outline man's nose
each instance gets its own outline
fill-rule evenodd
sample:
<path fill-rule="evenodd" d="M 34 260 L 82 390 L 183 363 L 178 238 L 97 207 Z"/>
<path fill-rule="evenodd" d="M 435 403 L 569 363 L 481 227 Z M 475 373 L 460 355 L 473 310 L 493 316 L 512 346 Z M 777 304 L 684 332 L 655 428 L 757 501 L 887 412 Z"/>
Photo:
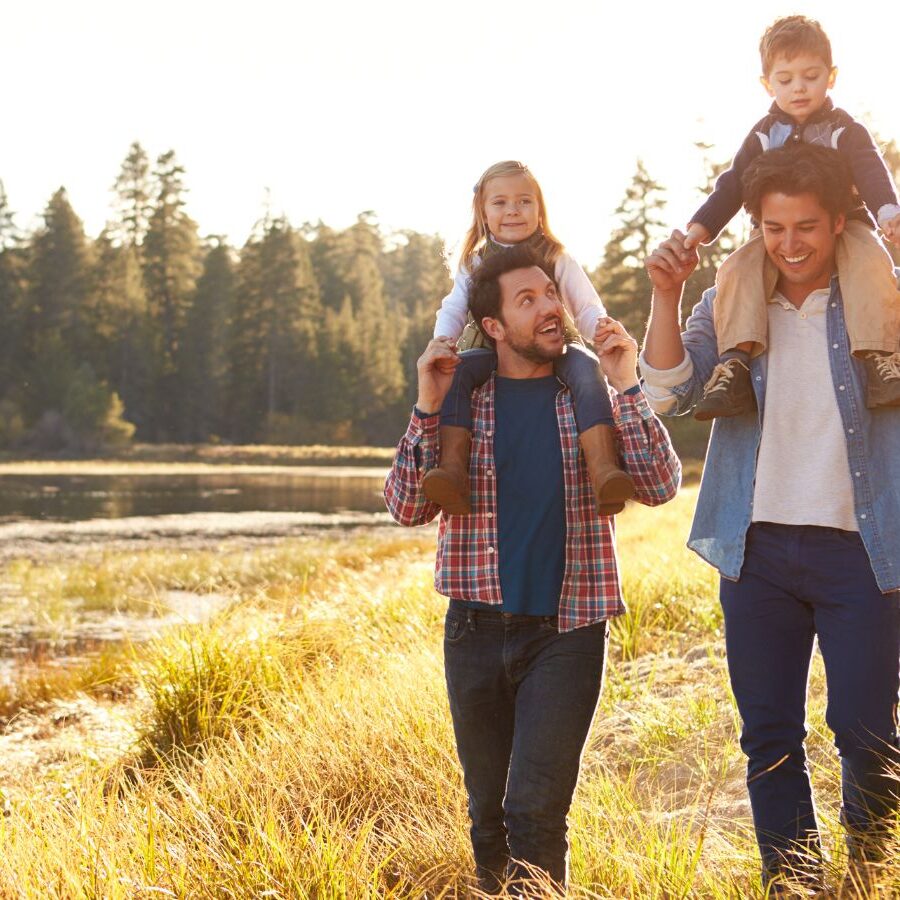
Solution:
<path fill-rule="evenodd" d="M 799 234 L 786 229 L 782 237 L 782 251 L 787 255 L 793 255 L 792 251 L 798 248 L 800 243 Z"/>

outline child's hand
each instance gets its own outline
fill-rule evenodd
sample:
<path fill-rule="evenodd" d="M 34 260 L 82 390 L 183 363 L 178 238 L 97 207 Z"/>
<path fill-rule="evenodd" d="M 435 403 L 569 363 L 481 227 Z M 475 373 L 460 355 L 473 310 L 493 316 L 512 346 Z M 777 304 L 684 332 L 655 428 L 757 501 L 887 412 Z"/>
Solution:
<path fill-rule="evenodd" d="M 882 226 L 882 230 L 887 240 L 896 246 L 900 246 L 900 213 Z"/>
<path fill-rule="evenodd" d="M 684 238 L 683 246 L 684 250 L 691 251 L 701 244 L 708 242 L 711 236 L 709 232 L 704 226 L 697 223 L 690 223 L 687 229 L 687 232 Z"/>
<path fill-rule="evenodd" d="M 630 336 L 621 323 L 609 317 L 601 317 L 597 323 L 594 342 L 601 369 L 609 382 L 617 391 L 621 393 L 637 384 L 636 367 L 638 355 L 637 342 Z"/>

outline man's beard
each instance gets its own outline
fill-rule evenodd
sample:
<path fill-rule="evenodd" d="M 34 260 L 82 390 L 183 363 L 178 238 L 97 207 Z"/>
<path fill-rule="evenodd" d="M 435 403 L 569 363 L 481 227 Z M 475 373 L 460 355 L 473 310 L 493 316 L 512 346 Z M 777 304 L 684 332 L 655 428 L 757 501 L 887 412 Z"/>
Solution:
<path fill-rule="evenodd" d="M 518 355 L 524 359 L 536 364 L 542 364 L 556 361 L 565 351 L 565 344 L 561 345 L 558 350 L 542 349 L 533 338 L 528 341 L 519 341 L 507 335 L 507 346 Z"/>

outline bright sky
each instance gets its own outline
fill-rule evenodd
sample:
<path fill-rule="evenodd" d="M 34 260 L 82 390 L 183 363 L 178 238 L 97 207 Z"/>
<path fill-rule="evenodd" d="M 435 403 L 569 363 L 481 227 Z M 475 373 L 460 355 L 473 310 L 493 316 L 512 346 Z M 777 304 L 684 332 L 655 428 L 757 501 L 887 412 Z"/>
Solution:
<path fill-rule="evenodd" d="M 385 228 L 438 232 L 455 245 L 468 222 L 472 186 L 489 163 L 508 158 L 524 159 L 543 183 L 552 227 L 578 258 L 591 265 L 598 261 L 611 228 L 611 217 L 641 156 L 652 175 L 669 189 L 671 226 L 682 226 L 696 205 L 693 190 L 703 175 L 695 140 L 712 142 L 717 158 L 730 159 L 751 125 L 764 114 L 770 101 L 759 84 L 758 39 L 768 22 L 798 11 L 819 18 L 831 39 L 839 75 L 833 99 L 858 117 L 866 113 L 883 138 L 900 138 L 900 104 L 893 77 L 900 27 L 900 6 L 866 0 L 815 3 L 802 8 L 770 0 L 718 4 L 592 0 L 453 0 L 318 0 L 312 2 L 160 0 L 148 5 L 120 0 L 33 0 L 6 5 L 0 34 L 4 121 L 0 173 L 21 226 L 33 228 L 54 189 L 64 184 L 90 235 L 97 235 L 109 214 L 110 188 L 131 142 L 138 139 L 153 157 L 172 147 L 186 170 L 190 211 L 204 234 L 223 233 L 239 247 L 262 212 L 268 188 L 275 212 L 285 212 L 294 224 L 317 219 L 344 228 L 363 210 L 374 210 Z"/>

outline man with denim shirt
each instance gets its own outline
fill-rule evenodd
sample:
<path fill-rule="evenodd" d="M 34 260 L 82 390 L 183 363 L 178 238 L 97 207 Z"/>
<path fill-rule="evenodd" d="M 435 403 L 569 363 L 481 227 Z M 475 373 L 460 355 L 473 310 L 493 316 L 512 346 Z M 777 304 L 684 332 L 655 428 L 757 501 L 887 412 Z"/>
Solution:
<path fill-rule="evenodd" d="M 435 576 L 435 589 L 451 598 L 445 622 L 445 672 L 458 754 L 464 771 L 479 888 L 493 894 L 508 877 L 513 895 L 525 889 L 519 882 L 538 869 L 563 889 L 567 879 L 567 817 L 602 680 L 608 619 L 624 612 L 615 554 L 613 516 L 599 515 L 578 438 L 571 395 L 553 374 L 553 361 L 565 350 L 562 308 L 553 278 L 529 250 L 516 248 L 486 260 L 472 276 L 471 310 L 497 348 L 498 370 L 473 396 L 473 436 L 470 457 L 472 508 L 468 516 L 441 514 Z M 635 481 L 637 501 L 654 506 L 675 496 L 680 480 L 680 466 L 664 429 L 647 405 L 636 377 L 637 345 L 618 322 L 606 320 L 598 338 L 599 363 L 615 393 L 611 398 L 621 465 Z M 421 492 L 421 476 L 439 461 L 439 408 L 450 385 L 457 356 L 451 342 L 435 338 L 418 361 L 418 400 L 384 488 L 388 510 L 401 525 L 421 525 L 442 511 Z"/>
<path fill-rule="evenodd" d="M 806 688 L 814 638 L 818 638 L 829 686 L 826 721 L 833 731 L 842 762 L 842 818 L 855 871 L 877 858 L 888 820 L 896 811 L 897 780 L 887 770 L 900 759 L 896 717 L 900 675 L 900 409 L 866 410 L 864 368 L 850 353 L 833 250 L 853 197 L 845 164 L 832 149 L 800 145 L 773 150 L 755 159 L 744 177 L 744 205 L 761 224 L 767 254 L 780 275 L 768 308 L 770 346 L 750 364 L 758 410 L 714 422 L 688 546 L 719 570 L 729 671 L 743 726 L 741 745 L 748 758 L 747 780 L 765 882 L 777 892 L 785 877 L 798 878 L 815 890 L 822 878 L 821 850 L 804 749 Z M 654 287 L 651 317 L 640 362 L 648 400 L 660 414 L 686 414 L 699 399 L 718 362 L 712 307 L 714 288 L 706 292 L 680 331 L 680 302 L 684 283 L 697 263 L 696 253 L 683 249 L 683 235 L 676 231 L 645 262 Z"/>

